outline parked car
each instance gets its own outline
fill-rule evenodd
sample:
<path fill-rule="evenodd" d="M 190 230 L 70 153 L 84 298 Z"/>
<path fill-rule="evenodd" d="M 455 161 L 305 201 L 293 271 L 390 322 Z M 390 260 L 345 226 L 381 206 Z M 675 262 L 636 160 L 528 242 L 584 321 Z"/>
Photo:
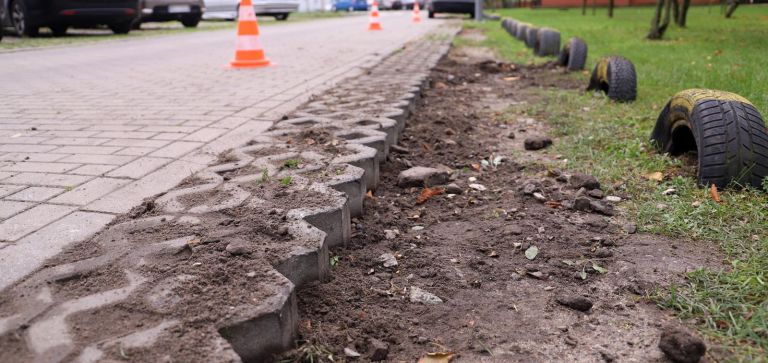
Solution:
<path fill-rule="evenodd" d="M 436 13 L 468 14 L 472 17 L 474 17 L 475 7 L 475 0 L 431 0 L 428 5 L 428 17 L 433 19 Z"/>
<path fill-rule="evenodd" d="M 196 27 L 199 23 L 202 17 L 203 11 L 203 0 L 141 0 L 139 5 L 140 9 L 140 15 L 135 24 L 136 29 L 142 23 L 160 21 L 179 21 L 186 27 Z"/>
<path fill-rule="evenodd" d="M 254 0 L 254 10 L 257 15 L 268 16 L 272 16 L 277 20 L 287 20 L 291 12 L 297 12 L 299 7 L 299 0 Z M 239 0 L 205 0 L 205 9 L 203 15 L 203 19 L 222 19 L 233 20 L 238 17 Z"/>
<path fill-rule="evenodd" d="M 37 36 L 41 27 L 49 27 L 55 36 L 64 35 L 69 27 L 90 27 L 98 25 L 106 25 L 116 34 L 127 34 L 138 15 L 139 0 L 54 0 L 1 0 L 3 7 L 3 16 L 0 20 L 0 26 L 12 28 L 14 33 L 20 36 Z"/>
<path fill-rule="evenodd" d="M 333 5 L 333 11 L 368 11 L 368 4 L 366 0 L 336 0 Z"/>
<path fill-rule="evenodd" d="M 391 9 L 394 10 L 399 10 L 403 9 L 403 4 L 402 0 L 395 0 L 392 2 Z"/>

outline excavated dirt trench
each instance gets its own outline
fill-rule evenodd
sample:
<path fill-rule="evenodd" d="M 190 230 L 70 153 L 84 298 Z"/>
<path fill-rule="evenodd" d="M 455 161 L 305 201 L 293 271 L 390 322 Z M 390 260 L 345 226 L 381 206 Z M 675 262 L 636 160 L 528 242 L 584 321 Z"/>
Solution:
<path fill-rule="evenodd" d="M 712 244 L 643 234 L 629 234 L 618 203 L 615 208 L 596 191 L 580 191 L 569 171 L 547 169 L 539 161 L 552 157 L 540 151 L 524 151 L 523 138 L 548 131 L 536 114 L 505 122 L 501 112 L 510 104 L 543 102 L 530 89 L 537 87 L 558 87 L 577 90 L 582 86 L 553 67 L 519 67 L 479 59 L 455 50 L 432 71 L 431 84 L 407 124 L 400 145 L 408 150 L 390 153 L 388 162 L 382 164 L 378 189 L 365 202 L 364 216 L 353 220 L 351 243 L 330 252 L 336 262 L 329 282 L 311 284 L 298 292 L 302 346 L 280 358 L 286 361 L 327 361 L 330 353 L 336 361 L 364 361 L 413 362 L 431 352 L 453 352 L 457 362 L 537 362 L 560 361 L 593 362 L 667 362 L 657 345 L 663 327 L 678 323 L 672 316 L 656 307 L 645 296 L 659 286 L 682 281 L 684 272 L 702 266 L 718 268 L 720 254 Z M 397 187 L 398 173 L 413 166 L 453 168 L 453 180 L 462 193 L 436 195 L 420 205 L 416 202 L 423 189 Z M 429 304 L 413 301 L 414 287 L 438 296 L 443 303 Z M 569 208 L 576 198 L 585 198 L 602 208 L 600 213 Z M 398 265 L 384 267 L 383 254 L 393 254 Z M 574 308 L 589 303 L 593 306 L 585 312 Z M 504 159 L 494 167 L 493 160 L 500 156 Z M 482 158 L 491 162 L 482 167 Z"/>

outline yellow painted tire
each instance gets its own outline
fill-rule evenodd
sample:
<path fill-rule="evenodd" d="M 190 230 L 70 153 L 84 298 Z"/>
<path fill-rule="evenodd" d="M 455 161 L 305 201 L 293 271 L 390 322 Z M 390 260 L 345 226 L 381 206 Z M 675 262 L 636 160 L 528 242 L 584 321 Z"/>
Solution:
<path fill-rule="evenodd" d="M 672 97 L 660 114 L 650 139 L 661 152 L 677 155 L 690 151 L 697 151 L 698 163 L 697 179 L 700 185 L 707 186 L 714 184 L 720 189 L 729 185 L 761 187 L 768 173 L 768 132 L 762 117 L 755 107 L 746 99 L 736 94 L 723 91 L 704 89 L 689 89 L 678 93 Z"/>
<path fill-rule="evenodd" d="M 610 99 L 621 102 L 630 102 L 635 100 L 637 95 L 637 76 L 634 66 L 628 59 L 618 56 L 609 56 L 601 59 L 596 65 L 592 73 L 589 85 L 587 90 L 603 90 Z"/>

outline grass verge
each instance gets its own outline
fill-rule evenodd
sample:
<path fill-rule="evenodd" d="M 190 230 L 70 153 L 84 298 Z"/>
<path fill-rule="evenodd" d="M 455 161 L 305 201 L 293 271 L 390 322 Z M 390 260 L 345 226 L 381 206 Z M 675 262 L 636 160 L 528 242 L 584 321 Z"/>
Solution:
<path fill-rule="evenodd" d="M 568 159 L 568 168 L 592 173 L 611 186 L 611 192 L 625 194 L 630 198 L 624 205 L 628 218 L 636 220 L 641 231 L 685 238 L 704 239 L 718 242 L 727 256 L 720 271 L 701 269 L 690 273 L 686 284 L 661 291 L 655 298 L 660 306 L 673 310 L 683 319 L 689 319 L 713 340 L 734 353 L 733 359 L 741 361 L 765 361 L 768 344 L 768 195 L 762 190 L 730 190 L 720 193 L 724 203 L 714 203 L 707 190 L 696 187 L 694 171 L 689 163 L 653 152 L 647 141 L 660 110 L 674 93 L 689 88 L 711 88 L 734 92 L 749 99 L 768 117 L 768 72 L 763 56 L 768 53 L 768 28 L 764 25 L 768 17 L 768 6 L 745 6 L 738 9 L 733 19 L 725 19 L 716 7 L 691 7 L 687 28 L 671 27 L 662 41 L 645 40 L 652 15 L 652 8 L 618 8 L 611 20 L 603 9 L 595 16 L 581 14 L 580 10 L 520 9 L 499 11 L 500 15 L 560 30 L 564 41 L 573 36 L 583 38 L 589 46 L 589 70 L 601 56 L 620 54 L 634 61 L 638 75 L 638 102 L 621 104 L 609 101 L 604 96 L 547 88 L 537 89 L 545 96 L 546 102 L 509 109 L 510 116 L 523 113 L 537 116 L 548 121 L 561 140 L 552 150 Z M 531 64 L 552 60 L 533 57 L 530 50 L 506 33 L 498 22 L 468 23 L 466 27 L 481 28 L 488 38 L 478 44 L 493 48 L 502 59 L 518 63 Z M 654 172 L 662 172 L 664 180 L 660 182 L 645 177 Z M 587 84 L 588 72 L 571 74 Z M 677 191 L 671 195 L 662 195 L 670 187 Z"/>

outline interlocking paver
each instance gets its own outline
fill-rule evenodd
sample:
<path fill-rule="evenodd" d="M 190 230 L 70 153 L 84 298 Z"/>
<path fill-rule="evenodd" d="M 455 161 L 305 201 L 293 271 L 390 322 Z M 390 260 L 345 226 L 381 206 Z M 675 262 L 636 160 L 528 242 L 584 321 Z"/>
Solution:
<path fill-rule="evenodd" d="M 5 199 L 18 201 L 35 202 L 42 202 L 47 200 L 59 194 L 63 193 L 66 190 L 62 188 L 42 187 L 30 187 L 5 197 Z"/>
<path fill-rule="evenodd" d="M 62 162 L 55 163 L 53 162 L 18 162 L 6 166 L 0 167 L 0 170 L 5 171 L 30 172 L 53 173 L 62 173 L 79 167 L 82 164 Z"/>
<path fill-rule="evenodd" d="M 120 177 L 127 178 L 138 179 L 173 161 L 173 159 L 167 158 L 143 157 L 138 159 L 137 159 L 132 162 L 112 171 L 107 174 L 106 176 L 120 178 Z"/>
<path fill-rule="evenodd" d="M 0 220 L 6 219 L 18 213 L 35 205 L 35 203 L 14 201 L 0 200 Z"/>
<path fill-rule="evenodd" d="M 54 256 L 71 243 L 85 239 L 97 232 L 114 219 L 114 215 L 89 212 L 75 212 L 63 218 L 57 223 L 41 229 L 20 240 L 16 243 L 3 248 L 0 254 L 0 266 L 3 266 L 3 272 L 0 276 L 0 291 L 17 280 L 38 268 L 40 262 Z"/>
<path fill-rule="evenodd" d="M 294 108 L 342 79 L 360 74 L 362 66 L 372 64 L 438 25 L 439 21 L 412 26 L 407 17 L 386 14 L 385 20 L 390 19 L 386 32 L 374 34 L 365 31 L 367 18 L 356 17 L 269 27 L 262 30 L 262 40 L 269 56 L 280 66 L 257 70 L 235 71 L 223 67 L 232 57 L 234 36 L 231 30 L 215 31 L 4 54 L 0 59 L 0 141 L 0 193 L 11 194 L 25 188 L 57 187 L 70 190 L 48 201 L 62 204 L 38 204 L 7 218 L 2 223 L 13 222 L 25 228 L 0 227 L 0 235 L 15 238 L 30 231 L 34 234 L 3 245 L 0 256 L 0 289 L 22 275 L 6 276 L 3 260 L 32 248 L 46 249 L 46 244 L 29 238 L 40 232 L 57 230 L 62 222 L 71 218 L 103 215 L 76 212 L 50 225 L 45 225 L 76 209 L 109 213 L 125 213 L 148 197 L 167 191 L 183 179 L 216 159 L 216 153 L 244 144 Z M 24 260 L 27 271 L 34 269 L 53 253 L 47 250 L 31 254 Z M 30 156 L 25 162 L 4 162 L 2 157 L 9 154 L 16 160 Z M 67 244 L 57 240 L 54 250 Z M 32 214 L 39 214 L 39 219 L 26 219 Z"/>
<path fill-rule="evenodd" d="M 77 207 L 44 204 L 40 204 L 26 211 L 16 215 L 0 223 L 0 241 L 15 241 L 45 226 L 54 221 L 59 219 L 75 210 Z"/>
<path fill-rule="evenodd" d="M 34 185 L 51 186 L 74 187 L 93 178 L 86 176 L 64 174 L 46 173 L 21 173 L 1 181 L 6 184 Z"/>
<path fill-rule="evenodd" d="M 96 178 L 74 189 L 56 197 L 50 200 L 49 203 L 64 204 L 85 205 L 97 199 L 130 182 L 131 181 L 126 179 L 106 178 Z"/>

